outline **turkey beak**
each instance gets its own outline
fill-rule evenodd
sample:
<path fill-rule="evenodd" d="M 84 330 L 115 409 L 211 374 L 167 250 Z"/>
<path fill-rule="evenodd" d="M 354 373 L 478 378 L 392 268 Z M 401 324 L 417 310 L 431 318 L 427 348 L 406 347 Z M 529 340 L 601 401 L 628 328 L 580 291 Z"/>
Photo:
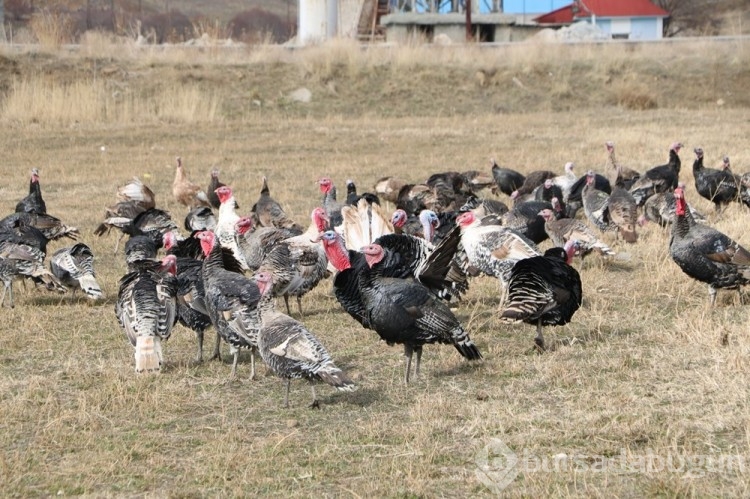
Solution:
<path fill-rule="evenodd" d="M 323 234 L 322 232 L 318 234 L 318 236 L 314 239 L 310 239 L 311 243 L 317 243 L 321 242 Z"/>

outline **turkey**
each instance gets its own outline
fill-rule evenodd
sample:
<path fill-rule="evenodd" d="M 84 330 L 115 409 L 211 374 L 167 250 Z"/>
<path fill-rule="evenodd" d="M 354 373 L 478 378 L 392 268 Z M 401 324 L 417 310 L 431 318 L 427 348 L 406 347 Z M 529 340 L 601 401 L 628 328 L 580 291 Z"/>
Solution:
<path fill-rule="evenodd" d="M 625 242 L 634 244 L 637 240 L 637 235 L 636 228 L 638 220 L 637 207 L 635 200 L 629 192 L 620 186 L 615 186 L 609 196 L 607 208 L 611 222 L 616 226 L 618 235 L 622 237 Z"/>
<path fill-rule="evenodd" d="M 556 247 L 548 249 L 543 256 L 538 256 L 518 261 L 512 269 L 508 288 L 508 300 L 501 315 L 501 321 L 509 323 L 523 322 L 537 326 L 535 343 L 540 350 L 546 350 L 541 326 L 568 324 L 582 303 L 582 285 L 579 273 L 569 264 L 575 251 L 576 242 L 572 240 L 566 243 L 564 248 Z"/>
<path fill-rule="evenodd" d="M 296 297 L 299 314 L 303 315 L 301 303 L 302 297 L 318 285 L 328 274 L 328 262 L 322 245 L 316 241 L 320 233 L 326 229 L 325 224 L 326 220 L 317 208 L 312 215 L 312 222 L 305 233 L 284 240 L 275 245 L 264 257 L 259 269 L 267 271 L 273 275 L 273 296 L 284 296 L 287 312 L 291 315 L 289 307 L 289 296 Z M 368 205 L 361 199 L 360 204 Z"/>
<path fill-rule="evenodd" d="M 570 192 L 567 198 L 566 207 L 566 215 L 570 218 L 575 218 L 578 211 L 583 205 L 582 196 L 583 190 L 587 183 L 588 176 L 584 173 L 572 186 Z M 611 193 L 612 188 L 608 179 L 601 175 L 595 173 L 594 180 L 594 188 L 607 194 Z"/>
<path fill-rule="evenodd" d="M 127 274 L 120 279 L 117 301 L 115 305 L 115 313 L 119 323 L 131 344 L 135 349 L 135 372 L 159 373 L 163 362 L 163 356 L 161 343 L 169 338 L 176 319 L 176 305 L 177 281 L 175 277 L 176 267 L 176 257 L 168 255 L 161 261 L 151 262 L 149 266 L 143 266 L 138 270 Z"/>
<path fill-rule="evenodd" d="M 206 195 L 208 199 L 211 208 L 218 210 L 221 203 L 216 192 L 218 188 L 226 185 L 219 180 L 219 171 L 217 168 L 213 168 L 210 173 L 210 180 L 206 191 Z"/>
<path fill-rule="evenodd" d="M 565 210 L 565 205 L 564 200 L 565 196 L 561 188 L 556 184 L 554 179 L 547 179 L 544 183 L 535 190 L 535 201 L 544 201 L 550 203 L 553 198 L 557 198 L 562 210 Z"/>
<path fill-rule="evenodd" d="M 562 203 L 566 202 L 570 194 L 572 188 L 579 178 L 574 174 L 575 162 L 567 162 L 564 166 L 564 174 L 553 178 L 552 181 L 561 191 L 562 197 L 558 198 Z"/>
<path fill-rule="evenodd" d="M 137 178 L 133 178 L 130 182 L 119 187 L 117 193 L 118 202 L 106 209 L 105 220 L 95 229 L 94 234 L 100 236 L 108 232 L 113 228 L 116 228 L 122 232 L 115 245 L 114 253 L 117 253 L 121 240 L 126 234 L 122 229 L 130 224 L 139 215 L 150 210 L 155 209 L 155 196 L 152 190 L 144 184 Z"/>
<path fill-rule="evenodd" d="M 231 251 L 221 247 L 213 232 L 205 231 L 197 234 L 206 257 L 203 264 L 202 274 L 205 296 L 205 304 L 214 327 L 218 334 L 230 347 L 230 352 L 233 356 L 231 378 L 235 378 L 240 348 L 251 349 L 251 380 L 255 375 L 255 352 L 257 348 L 258 333 L 260 322 L 257 306 L 260 299 L 260 291 L 257 283 L 242 274 L 243 269 L 233 256 Z"/>
<path fill-rule="evenodd" d="M 397 197 L 396 208 L 404 210 L 407 214 L 412 215 L 418 214 L 422 209 L 430 209 L 436 212 L 439 205 L 439 200 L 437 195 L 432 188 L 424 184 L 408 184 L 403 186 Z"/>
<path fill-rule="evenodd" d="M 722 288 L 737 289 L 741 286 L 750 283 L 750 252 L 729 237 L 715 229 L 694 221 L 688 211 L 683 189 L 679 187 L 673 192 L 676 202 L 675 217 L 672 227 L 669 248 L 671 257 L 684 273 L 697 280 L 708 284 L 711 306 L 715 305 L 717 290 Z"/>
<path fill-rule="evenodd" d="M 491 170 L 496 186 L 496 190 L 492 189 L 494 194 L 497 190 L 509 196 L 523 185 L 525 180 L 525 176 L 514 170 L 498 166 L 495 160 L 491 158 Z"/>
<path fill-rule="evenodd" d="M 346 205 L 353 206 L 357 206 L 360 199 L 364 198 L 368 204 L 380 204 L 380 201 L 377 195 L 372 193 L 366 192 L 361 195 L 358 194 L 356 185 L 353 180 L 349 179 L 346 182 L 347 192 L 347 196 L 345 202 Z"/>
<path fill-rule="evenodd" d="M 464 204 L 469 196 L 473 195 L 471 190 L 467 185 L 466 180 L 461 173 L 453 171 L 432 174 L 425 182 L 425 183 L 433 192 L 437 199 L 437 205 L 433 206 L 426 207 L 435 211 L 454 211 Z"/>
<path fill-rule="evenodd" d="M 381 246 L 374 244 L 363 249 L 363 257 L 354 252 L 348 252 L 335 232 L 327 231 L 322 237 L 328 258 L 339 272 L 334 280 L 334 290 L 337 298 L 347 312 L 365 327 L 374 330 L 388 345 L 403 344 L 407 360 L 404 377 L 406 383 L 410 381 L 412 356 L 416 353 L 414 379 L 418 379 L 423 345 L 433 343 L 452 344 L 466 359 L 475 360 L 482 358 L 480 352 L 446 304 L 437 299 L 426 287 L 412 279 L 402 279 L 382 276 L 380 263 L 385 255 Z"/>
<path fill-rule="evenodd" d="M 200 363 L 203 359 L 204 333 L 212 324 L 205 298 L 205 290 L 202 275 L 202 261 L 185 257 L 176 257 L 177 281 L 177 316 L 180 323 L 195 332 L 198 348 L 195 361 Z M 212 358 L 220 358 L 219 351 L 220 337 L 218 333 Z"/>
<path fill-rule="evenodd" d="M 643 207 L 643 213 L 638 220 L 639 225 L 643 226 L 647 222 L 657 223 L 662 227 L 666 227 L 672 223 L 675 217 L 676 201 L 673 192 L 664 192 L 653 195 L 647 199 Z M 691 205 L 687 204 L 687 208 L 691 216 L 694 220 L 703 222 L 706 221 L 705 216 L 696 210 Z M 678 186 L 684 190 L 686 185 L 681 183 Z"/>
<path fill-rule="evenodd" d="M 531 194 L 536 188 L 544 184 L 545 180 L 549 179 L 553 179 L 557 176 L 554 172 L 547 170 L 535 170 L 526 176 L 523 184 L 515 191 L 511 194 L 511 198 L 515 200 L 522 200 L 524 196 Z"/>
<path fill-rule="evenodd" d="M 594 251 L 598 252 L 601 256 L 612 256 L 616 253 L 599 239 L 591 229 L 581 220 L 566 218 L 557 219 L 553 211 L 548 209 L 544 209 L 539 214 L 545 221 L 545 228 L 554 246 L 563 248 L 568 241 L 576 241 L 576 256 L 579 256 L 582 260 L 589 254 Z"/>
<path fill-rule="evenodd" d="M 5 304 L 6 292 L 8 296 L 10 309 L 14 307 L 12 283 L 15 279 L 21 277 L 30 279 L 37 283 L 44 284 L 47 289 L 65 293 L 66 289 L 56 277 L 44 268 L 43 261 L 44 255 L 38 249 L 28 245 L 6 242 L 1 242 L 0 247 L 0 278 L 3 282 L 4 286 L 0 302 L 0 307 Z"/>
<path fill-rule="evenodd" d="M 316 337 L 301 323 L 282 313 L 275 310 L 271 291 L 273 287 L 272 276 L 265 272 L 259 272 L 255 277 L 262 296 L 258 305 L 260 317 L 260 328 L 258 334 L 258 349 L 262 358 L 275 374 L 286 379 L 286 388 L 283 406 L 289 408 L 289 395 L 291 379 L 306 379 L 310 381 L 312 390 L 312 399 L 311 408 L 319 408 L 313 381 L 322 381 L 341 391 L 354 391 L 356 387 L 353 381 L 340 369 L 335 365 L 329 353 Z"/>
<path fill-rule="evenodd" d="M 302 232 L 287 229 L 272 227 L 264 227 L 254 228 L 251 217 L 242 217 L 235 223 L 237 244 L 250 270 L 257 270 L 261 265 L 267 254 L 278 244 L 289 238 L 297 236 Z M 326 230 L 328 221 L 322 208 L 318 207 L 313 212 L 314 219 L 320 218 L 321 230 Z"/>
<path fill-rule="evenodd" d="M 606 169 L 611 180 L 612 185 L 621 187 L 629 191 L 632 186 L 641 176 L 639 172 L 624 166 L 617 161 L 615 155 L 615 144 L 611 141 L 607 141 L 605 145 L 608 155 Z"/>
<path fill-rule="evenodd" d="M 99 225 L 94 232 L 95 235 L 100 236 L 106 234 L 113 228 L 117 228 L 122 234 L 118 240 L 113 253 L 117 253 L 120 241 L 124 235 L 134 236 L 147 234 L 151 232 L 157 232 L 161 234 L 168 232 L 173 232 L 179 236 L 179 229 L 169 213 L 163 210 L 156 208 L 152 208 L 138 214 L 132 219 L 121 217 L 109 218 Z"/>
<path fill-rule="evenodd" d="M 200 363 L 203 359 L 203 353 L 204 333 L 212 324 L 205 301 L 205 291 L 202 276 L 202 260 L 204 256 L 200 241 L 197 237 L 198 231 L 186 239 L 178 241 L 172 232 L 163 235 L 163 246 L 167 253 L 176 255 L 178 289 L 177 296 L 178 319 L 181 324 L 195 332 L 198 345 L 198 352 L 194 360 Z M 220 337 L 217 333 L 214 350 L 211 359 L 220 359 Z"/>
<path fill-rule="evenodd" d="M 518 260 L 540 255 L 536 245 L 525 237 L 506 227 L 492 224 L 486 224 L 487 218 L 479 220 L 471 211 L 459 215 L 456 221 L 461 231 L 461 243 L 465 251 L 468 264 L 466 271 L 468 275 L 475 276 L 481 273 L 498 278 L 502 286 L 506 288 L 512 267 Z"/>
<path fill-rule="evenodd" d="M 682 146 L 680 142 L 675 142 L 670 146 L 669 155 L 669 161 L 667 164 L 654 167 L 648 170 L 631 186 L 630 191 L 639 207 L 643 205 L 648 197 L 656 193 L 668 191 L 672 191 L 678 186 L 681 163 L 679 156 L 679 152 Z"/>
<path fill-rule="evenodd" d="M 548 237 L 544 229 L 544 220 L 537 214 L 544 209 L 552 209 L 551 203 L 544 201 L 526 201 L 514 205 L 512 209 L 501 216 L 502 225 L 509 229 L 511 229 L 536 244 L 543 242 Z M 483 219 L 487 224 L 488 219 Z"/>
<path fill-rule="evenodd" d="M 341 233 L 348 248 L 358 249 L 373 242 L 382 235 L 394 233 L 394 229 L 390 221 L 384 214 L 378 204 L 369 204 L 366 199 L 362 198 L 358 202 L 356 206 L 344 206 L 341 211 L 342 217 Z M 432 225 L 428 228 L 432 231 Z"/>
<path fill-rule="evenodd" d="M 602 231 L 616 230 L 626 242 L 633 243 L 637 241 L 637 234 L 634 229 L 637 224 L 637 208 L 631 194 L 619 187 L 615 187 L 609 195 L 594 188 L 594 172 L 588 171 L 588 182 L 582 194 L 583 205 L 588 220 Z"/>
<path fill-rule="evenodd" d="M 703 163 L 704 159 L 702 148 L 696 148 L 694 151 L 696 158 L 693 164 L 693 173 L 696 189 L 699 195 L 705 199 L 713 203 L 716 213 L 720 213 L 724 207 L 737 200 L 739 196 L 739 183 L 731 172 L 731 170 L 724 169 L 720 170 L 705 167 Z"/>
<path fill-rule="evenodd" d="M 43 266 L 46 255 L 48 240 L 39 230 L 30 226 L 21 225 L 13 227 L 6 227 L 0 228 L 0 260 L 2 260 L 2 277 L 4 285 L 3 295 L 0 299 L 0 305 L 4 302 L 6 292 L 9 292 L 10 306 L 13 307 L 12 281 L 16 278 L 29 278 L 36 284 L 43 284 L 47 289 L 66 293 L 67 289 L 57 278 Z"/>
<path fill-rule="evenodd" d="M 21 225 L 34 227 L 40 231 L 48 240 L 56 240 L 65 237 L 75 240 L 80 236 L 78 228 L 66 226 L 61 220 L 51 215 L 45 214 L 22 212 L 18 212 L 9 215 L 0 221 L 0 227 L 13 227 Z"/>
<path fill-rule="evenodd" d="M 465 189 L 473 195 L 477 195 L 482 190 L 488 188 L 492 188 L 496 186 L 494 178 L 491 173 L 483 172 L 476 170 L 469 170 L 461 173 L 462 178 L 463 177 Z"/>
<path fill-rule="evenodd" d="M 181 157 L 176 157 L 176 169 L 172 189 L 173 196 L 177 202 L 189 208 L 194 208 L 200 206 L 210 207 L 210 203 L 206 194 L 202 188 L 188 179 L 183 166 Z"/>
<path fill-rule="evenodd" d="M 387 177 L 380 178 L 374 185 L 373 188 L 374 193 L 380 198 L 391 203 L 395 204 L 397 200 L 399 192 L 407 183 L 401 180 L 391 176 Z"/>
<path fill-rule="evenodd" d="M 501 201 L 492 199 L 482 199 L 475 197 L 470 197 L 467 201 L 459 210 L 459 212 L 472 211 L 479 218 L 489 215 L 495 215 L 500 217 L 509 211 L 509 209 L 507 205 Z"/>
<path fill-rule="evenodd" d="M 336 189 L 331 179 L 327 177 L 323 177 L 318 180 L 320 190 L 323 195 L 322 201 L 322 205 L 329 219 L 331 229 L 341 225 L 343 221 L 341 213 L 342 205 L 337 200 L 337 194 Z"/>
<path fill-rule="evenodd" d="M 78 243 L 72 246 L 61 248 L 54 252 L 50 259 L 50 271 L 67 287 L 73 289 L 71 300 L 75 295 L 76 290 L 80 287 L 87 297 L 93 300 L 100 299 L 104 297 L 100 286 L 96 279 L 93 263 L 94 258 L 93 253 L 87 245 L 82 243 Z"/>
<path fill-rule="evenodd" d="M 455 219 L 458 214 L 457 212 L 444 212 L 437 214 L 431 210 L 422 210 L 418 216 L 414 215 L 407 215 L 405 211 L 401 209 L 397 209 L 391 216 L 390 226 L 393 226 L 393 232 L 397 234 L 406 234 L 425 239 L 432 243 L 437 244 L 450 232 L 455 224 Z"/>
<path fill-rule="evenodd" d="M 31 172 L 28 195 L 18 202 L 15 208 L 15 212 L 45 214 L 46 212 L 46 205 L 42 197 L 40 184 L 39 183 L 39 171 L 35 167 Z"/>
<path fill-rule="evenodd" d="M 221 247 L 229 249 L 232 253 L 234 257 L 244 270 L 248 269 L 247 263 L 239 247 L 236 236 L 236 225 L 240 218 L 235 209 L 236 204 L 232 189 L 228 186 L 223 186 L 216 190 L 221 202 L 216 228 L 214 232 L 217 240 Z"/>
<path fill-rule="evenodd" d="M 264 176 L 259 198 L 250 210 L 258 227 L 274 227 L 302 231 L 302 227 L 289 218 L 279 203 L 271 197 L 266 177 Z"/>
<path fill-rule="evenodd" d="M 163 245 L 163 241 L 167 235 L 162 235 L 157 231 L 153 231 L 145 234 L 133 236 L 128 240 L 125 246 L 125 260 L 129 271 L 133 271 L 137 269 L 141 262 L 155 259 L 158 251 Z"/>
<path fill-rule="evenodd" d="M 208 207 L 198 207 L 190 210 L 185 219 L 184 224 L 185 229 L 191 232 L 207 230 L 214 230 L 217 222 L 213 211 Z"/>

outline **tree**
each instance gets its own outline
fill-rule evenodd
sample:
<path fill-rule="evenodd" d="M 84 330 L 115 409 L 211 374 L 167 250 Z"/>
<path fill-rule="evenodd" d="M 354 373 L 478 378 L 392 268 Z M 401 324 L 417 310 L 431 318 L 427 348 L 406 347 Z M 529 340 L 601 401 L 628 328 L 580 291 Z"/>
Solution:
<path fill-rule="evenodd" d="M 713 34 L 721 22 L 716 14 L 717 10 L 717 2 L 710 0 L 652 0 L 654 4 L 667 11 L 671 16 L 664 20 L 663 31 L 663 37 L 672 37 L 683 32 L 688 31 L 704 34 Z"/>

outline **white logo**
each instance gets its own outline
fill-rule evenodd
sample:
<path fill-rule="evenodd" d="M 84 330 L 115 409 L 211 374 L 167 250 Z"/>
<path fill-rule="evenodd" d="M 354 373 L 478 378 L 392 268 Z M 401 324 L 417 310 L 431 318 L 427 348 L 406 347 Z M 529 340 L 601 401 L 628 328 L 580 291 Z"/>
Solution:
<path fill-rule="evenodd" d="M 477 466 L 475 473 L 479 481 L 486 486 L 494 493 L 499 493 L 515 479 L 519 472 L 518 464 L 519 460 L 517 456 L 504 442 L 496 438 L 492 438 L 489 443 L 478 452 L 475 457 L 475 463 Z"/>

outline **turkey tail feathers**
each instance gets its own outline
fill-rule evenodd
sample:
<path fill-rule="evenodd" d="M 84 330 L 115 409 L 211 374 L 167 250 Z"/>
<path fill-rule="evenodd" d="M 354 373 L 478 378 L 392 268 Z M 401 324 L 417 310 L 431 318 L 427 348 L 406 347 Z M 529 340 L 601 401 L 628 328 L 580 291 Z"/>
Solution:
<path fill-rule="evenodd" d="M 354 383 L 344 372 L 337 368 L 333 368 L 325 371 L 319 371 L 317 374 L 321 380 L 340 391 L 346 391 L 350 392 L 356 390 L 356 386 Z"/>

